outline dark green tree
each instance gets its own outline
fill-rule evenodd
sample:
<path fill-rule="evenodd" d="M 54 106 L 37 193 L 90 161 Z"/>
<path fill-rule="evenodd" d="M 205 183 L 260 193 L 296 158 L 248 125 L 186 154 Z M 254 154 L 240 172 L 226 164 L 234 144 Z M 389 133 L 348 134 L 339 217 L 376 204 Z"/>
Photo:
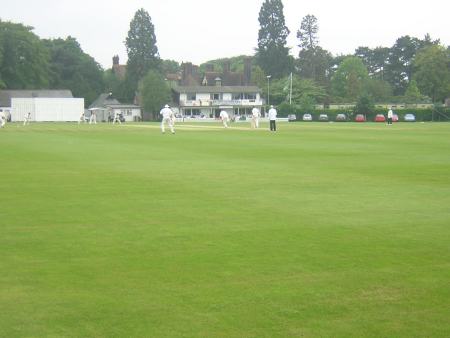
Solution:
<path fill-rule="evenodd" d="M 112 69 L 108 69 L 103 73 L 104 91 L 102 92 L 109 93 L 113 93 L 114 98 L 121 102 L 125 102 L 129 101 L 129 97 L 130 95 L 127 90 L 127 86 L 126 79 L 123 79 L 116 75 Z"/>
<path fill-rule="evenodd" d="M 163 76 L 159 72 L 152 70 L 150 70 L 140 83 L 139 88 L 139 93 L 142 100 L 142 104 L 145 112 L 149 112 L 153 120 L 158 119 L 158 114 L 160 110 L 165 104 L 170 103 L 171 99 L 171 91 Z"/>
<path fill-rule="evenodd" d="M 367 94 L 362 94 L 362 95 L 358 97 L 357 103 L 354 109 L 354 113 L 357 114 L 365 114 L 369 113 L 374 112 L 375 108 L 373 100 L 371 96 Z"/>
<path fill-rule="evenodd" d="M 50 72 L 49 59 L 49 53 L 40 39 L 32 32 L 33 28 L 31 27 L 9 22 L 4 22 L 0 21 L 0 49 L 2 52 L 2 56 L 0 60 L 0 78 L 4 87 L 11 89 L 46 89 L 49 85 L 49 76 Z"/>
<path fill-rule="evenodd" d="M 296 61 L 296 67 L 298 74 L 302 77 L 312 79 L 321 85 L 327 86 L 329 81 L 330 68 L 332 63 L 333 58 L 331 54 L 327 51 L 323 49 L 319 46 L 318 46 L 313 49 L 302 49 L 299 53 L 299 57 Z"/>
<path fill-rule="evenodd" d="M 365 92 L 370 95 L 372 99 L 376 102 L 385 102 L 389 101 L 392 97 L 392 88 L 389 83 L 380 79 L 376 78 L 369 78 L 365 83 L 364 93 Z"/>
<path fill-rule="evenodd" d="M 177 61 L 171 60 L 162 60 L 161 63 L 161 72 L 164 74 L 171 74 L 179 72 L 181 69 L 180 65 Z"/>
<path fill-rule="evenodd" d="M 389 56 L 389 48 L 382 47 L 378 47 L 374 49 L 371 49 L 367 47 L 360 47 L 356 50 L 354 55 L 362 59 L 363 62 L 366 66 L 368 70 L 369 74 L 372 78 L 376 78 L 382 80 L 384 79 L 384 73 Z"/>
<path fill-rule="evenodd" d="M 42 40 L 50 53 L 51 67 L 50 87 L 56 89 L 70 89 L 75 97 L 83 97 L 87 106 L 94 101 L 99 94 L 103 92 L 104 87 L 103 74 L 103 69 L 93 58 L 84 52 L 75 38 L 69 36 L 65 39 Z"/>
<path fill-rule="evenodd" d="M 260 27 L 258 35 L 257 60 L 258 65 L 263 69 L 266 74 L 270 75 L 274 78 L 279 78 L 287 74 L 291 71 L 293 64 L 293 59 L 289 54 L 289 49 L 286 45 L 286 40 L 290 32 L 286 25 L 283 10 L 283 5 L 281 0 L 265 0 L 263 3 L 259 13 L 259 19 Z"/>
<path fill-rule="evenodd" d="M 430 97 L 433 102 L 441 102 L 448 98 L 450 91 L 450 55 L 444 46 L 430 45 L 417 53 L 414 63 L 414 67 L 415 71 L 414 78 L 421 93 Z"/>
<path fill-rule="evenodd" d="M 390 50 L 389 59 L 387 65 L 386 64 L 385 78 L 393 87 L 395 95 L 403 95 L 412 76 L 413 64 L 413 60 L 415 55 L 421 46 L 421 42 L 419 39 L 408 36 L 404 36 L 399 38 Z"/>
<path fill-rule="evenodd" d="M 128 55 L 127 70 L 127 83 L 130 87 L 128 95 L 130 95 L 129 100 L 133 99 L 134 93 L 140 80 L 147 74 L 149 70 L 159 70 L 161 61 L 160 60 L 158 50 L 156 43 L 157 42 L 153 24 L 150 15 L 143 9 L 139 9 L 130 23 L 130 28 L 125 43 Z"/>

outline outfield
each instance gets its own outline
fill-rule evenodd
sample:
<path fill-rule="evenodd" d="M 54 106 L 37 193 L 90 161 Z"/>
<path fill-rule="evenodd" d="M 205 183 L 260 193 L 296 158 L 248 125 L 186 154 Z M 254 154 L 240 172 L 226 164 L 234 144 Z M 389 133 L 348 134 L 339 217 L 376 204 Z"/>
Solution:
<path fill-rule="evenodd" d="M 234 124 L 226 131 L 218 123 L 179 126 L 175 135 L 159 133 L 157 124 L 116 125 L 34 124 L 27 127 L 12 123 L 0 131 L 0 337 L 386 337 L 450 337 L 450 124 L 403 124 L 307 123 L 279 124 L 277 133 L 248 129 L 249 124 Z"/>

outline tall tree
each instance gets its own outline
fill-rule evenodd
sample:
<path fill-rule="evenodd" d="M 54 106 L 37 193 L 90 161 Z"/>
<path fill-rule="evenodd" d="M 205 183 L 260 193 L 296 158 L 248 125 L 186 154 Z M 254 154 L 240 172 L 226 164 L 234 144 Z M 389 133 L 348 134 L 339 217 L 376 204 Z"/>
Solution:
<path fill-rule="evenodd" d="M 415 74 L 414 78 L 417 82 L 419 88 L 422 93 L 431 97 L 433 102 L 442 101 L 448 97 L 450 93 L 450 55 L 446 49 L 442 46 L 430 45 L 417 53 L 414 63 Z"/>
<path fill-rule="evenodd" d="M 147 73 L 150 69 L 154 70 L 158 70 L 160 66 L 160 60 L 158 50 L 156 43 L 156 37 L 153 24 L 150 15 L 143 9 L 139 9 L 130 23 L 130 28 L 125 43 L 128 55 L 127 70 L 128 83 L 132 87 L 130 91 L 131 95 L 137 88 L 138 83 Z"/>
<path fill-rule="evenodd" d="M 286 39 L 290 32 L 285 23 L 285 19 L 283 11 L 283 5 L 281 0 L 265 0 L 263 3 L 259 13 L 259 19 L 260 27 L 258 35 L 257 61 L 259 66 L 263 69 L 265 73 L 275 78 L 279 78 L 289 73 L 292 68 L 293 59 L 289 55 L 289 49 L 286 45 Z"/>
<path fill-rule="evenodd" d="M 70 89 L 75 97 L 84 97 L 87 106 L 102 92 L 104 87 L 103 76 L 103 71 L 100 65 L 88 54 L 84 53 L 76 39 L 70 36 L 65 39 L 42 40 L 50 52 L 51 68 L 50 88 L 59 88 Z"/>
<path fill-rule="evenodd" d="M 399 38 L 390 50 L 389 60 L 386 67 L 385 78 L 393 87 L 395 95 L 403 95 L 412 76 L 412 66 L 414 57 L 421 46 L 421 42 L 419 39 L 408 36 L 404 36 Z"/>
<path fill-rule="evenodd" d="M 297 61 L 297 67 L 299 75 L 303 77 L 309 78 L 314 80 L 322 85 L 328 85 L 328 76 L 330 72 L 330 67 L 332 60 L 332 55 L 327 51 L 323 49 L 319 46 L 318 30 L 319 30 L 317 19 L 314 15 L 307 15 L 302 20 L 300 28 L 297 32 L 297 37 L 299 40 L 299 46 L 300 48 L 299 57 Z"/>
<path fill-rule="evenodd" d="M 297 32 L 297 37 L 300 41 L 299 47 L 303 49 L 313 49 L 317 47 L 319 40 L 317 35 L 319 29 L 317 19 L 314 15 L 306 15 L 302 20 L 300 28 Z"/>
<path fill-rule="evenodd" d="M 2 57 L 0 61 L 0 78 L 6 88 L 13 89 L 41 89 L 48 88 L 50 71 L 49 66 L 49 54 L 39 37 L 32 32 L 33 28 L 31 27 L 9 22 L 4 22 L 0 21 L 0 48 L 2 51 Z"/>

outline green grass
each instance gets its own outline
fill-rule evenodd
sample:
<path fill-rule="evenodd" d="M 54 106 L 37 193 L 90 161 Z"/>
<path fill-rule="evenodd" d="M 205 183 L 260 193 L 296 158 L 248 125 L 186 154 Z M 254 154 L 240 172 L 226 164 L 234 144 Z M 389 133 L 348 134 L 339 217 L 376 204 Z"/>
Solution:
<path fill-rule="evenodd" d="M 358 124 L 280 123 L 278 132 L 243 130 L 246 124 L 233 124 L 233 128 L 179 128 L 176 135 L 161 135 L 155 124 L 113 126 L 109 125 L 33 124 L 27 127 L 10 123 L 0 134 L 0 337 L 409 337 L 450 337 L 450 124 Z"/>

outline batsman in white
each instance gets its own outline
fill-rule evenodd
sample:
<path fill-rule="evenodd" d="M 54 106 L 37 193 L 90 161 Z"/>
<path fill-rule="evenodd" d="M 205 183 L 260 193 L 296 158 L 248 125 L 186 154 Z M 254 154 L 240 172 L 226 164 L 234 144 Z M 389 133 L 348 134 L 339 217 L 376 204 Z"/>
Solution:
<path fill-rule="evenodd" d="M 255 106 L 252 110 L 252 128 L 258 129 L 259 127 L 259 120 L 261 116 L 260 110 L 256 107 Z"/>
<path fill-rule="evenodd" d="M 24 120 L 24 121 L 23 125 L 26 126 L 24 125 L 29 124 L 29 122 L 31 119 L 31 113 L 29 112 L 25 115 Z"/>
<path fill-rule="evenodd" d="M 4 112 L 2 111 L 0 111 L 0 128 L 3 128 L 5 126 L 6 122 L 6 116 Z"/>
<path fill-rule="evenodd" d="M 224 110 L 223 109 L 220 113 L 220 117 L 222 121 L 224 127 L 227 128 L 228 128 L 229 117 L 228 113 Z"/>
<path fill-rule="evenodd" d="M 166 122 L 170 129 L 172 134 L 176 133 L 175 132 L 174 127 L 174 121 L 175 117 L 173 112 L 170 108 L 170 106 L 166 104 L 164 108 L 160 110 L 160 115 L 162 115 L 161 129 L 162 133 L 165 133 L 165 123 L 166 125 Z"/>

